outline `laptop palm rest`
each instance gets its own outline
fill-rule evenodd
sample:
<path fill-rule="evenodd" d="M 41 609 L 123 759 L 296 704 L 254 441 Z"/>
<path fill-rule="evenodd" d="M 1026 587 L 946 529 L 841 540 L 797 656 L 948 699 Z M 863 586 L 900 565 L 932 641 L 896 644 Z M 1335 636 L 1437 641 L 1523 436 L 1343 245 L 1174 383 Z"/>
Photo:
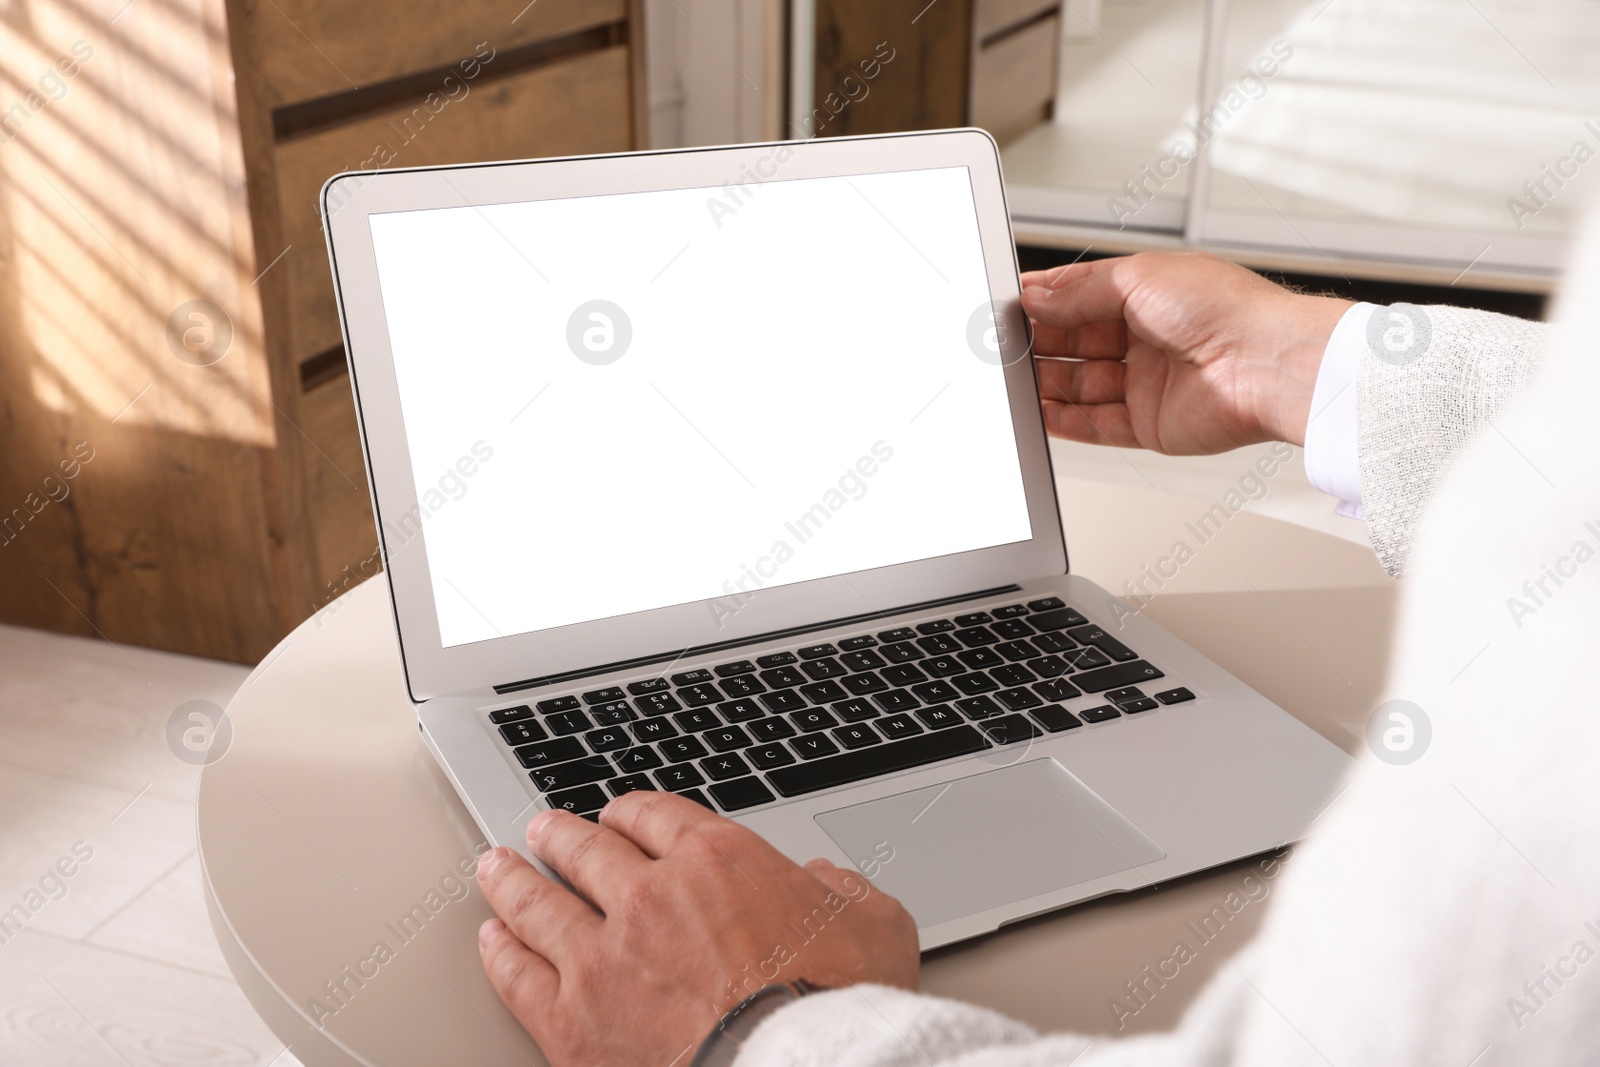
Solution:
<path fill-rule="evenodd" d="M 1162 859 L 1166 853 L 1053 758 L 1042 758 L 815 815 L 821 828 L 881 890 L 901 900 L 922 928 L 969 916 Z"/>

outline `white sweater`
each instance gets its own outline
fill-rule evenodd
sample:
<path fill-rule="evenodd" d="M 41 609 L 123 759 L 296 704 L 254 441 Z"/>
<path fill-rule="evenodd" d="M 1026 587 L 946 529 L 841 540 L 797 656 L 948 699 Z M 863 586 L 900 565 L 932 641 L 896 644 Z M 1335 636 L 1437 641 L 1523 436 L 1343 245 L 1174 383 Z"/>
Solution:
<path fill-rule="evenodd" d="M 1477 434 L 1439 486 L 1415 530 L 1388 696 L 1418 703 L 1433 722 L 1432 746 L 1417 763 L 1395 767 L 1368 757 L 1281 878 L 1274 906 L 1257 941 L 1217 975 L 1174 1033 L 1124 1039 L 1045 1035 L 984 1009 L 874 985 L 804 997 L 759 1026 L 737 1061 L 739 1067 L 1056 1067 L 1247 1065 L 1251 1067 L 1410 1065 L 1457 1067 L 1600 1065 L 1600 672 L 1592 673 L 1600 642 L 1600 450 L 1594 441 L 1600 394 L 1600 226 L 1593 219 L 1559 305 L 1545 363 L 1526 394 Z"/>

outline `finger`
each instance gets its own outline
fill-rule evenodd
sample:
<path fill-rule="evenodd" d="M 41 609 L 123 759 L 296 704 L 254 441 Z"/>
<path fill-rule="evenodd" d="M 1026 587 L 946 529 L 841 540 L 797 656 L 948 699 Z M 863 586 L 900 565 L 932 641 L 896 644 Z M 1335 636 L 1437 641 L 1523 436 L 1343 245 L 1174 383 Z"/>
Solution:
<path fill-rule="evenodd" d="M 1132 272 L 1111 267 L 1068 279 L 1055 288 L 1032 286 L 1024 289 L 1021 295 L 1022 305 L 1031 318 L 1042 324 L 1065 330 L 1072 330 L 1094 322 L 1121 322 L 1132 283 Z M 1124 260 L 1104 261 L 1114 264 L 1128 262 Z"/>
<path fill-rule="evenodd" d="M 1034 354 L 1047 357 L 1085 359 L 1125 359 L 1127 347 L 1126 325 L 1121 322 L 1095 322 L 1069 331 L 1035 321 L 1032 325 Z"/>
<path fill-rule="evenodd" d="M 1099 404 L 1126 401 L 1126 364 L 1119 361 L 1074 361 L 1043 359 L 1035 362 L 1042 399 L 1080 404 Z"/>
<path fill-rule="evenodd" d="M 1051 436 L 1078 442 L 1128 448 L 1144 447 L 1135 435 L 1127 405 L 1120 403 L 1084 405 L 1046 399 L 1042 403 L 1042 410 L 1047 433 Z"/>
<path fill-rule="evenodd" d="M 520 856 L 506 848 L 495 848 L 479 861 L 478 879 L 488 901 L 495 912 L 524 944 L 557 966 L 579 948 L 598 936 L 602 920 L 590 906 L 565 887 L 541 874 Z"/>
<path fill-rule="evenodd" d="M 1123 256 L 1091 260 L 1079 260 L 1060 266 L 1025 273 L 1021 275 L 1023 286 L 1032 284 L 1051 289 L 1057 288 L 1067 282 L 1086 275 L 1109 269 Z"/>
<path fill-rule="evenodd" d="M 549 865 L 603 912 L 619 890 L 646 876 L 649 860 L 634 844 L 614 830 L 559 809 L 539 813 L 529 824 L 526 834 L 530 850 Z"/>
<path fill-rule="evenodd" d="M 504 1003 L 519 1020 L 537 1020 L 554 1004 L 559 986 L 559 974 L 551 963 L 530 949 L 497 917 L 482 924 L 479 931 L 480 960 L 491 985 Z"/>
<path fill-rule="evenodd" d="M 707 841 L 706 830 L 733 824 L 699 804 L 671 793 L 638 790 L 611 801 L 601 812 L 601 824 L 614 830 L 629 840 L 646 856 L 658 860 L 687 844 Z"/>

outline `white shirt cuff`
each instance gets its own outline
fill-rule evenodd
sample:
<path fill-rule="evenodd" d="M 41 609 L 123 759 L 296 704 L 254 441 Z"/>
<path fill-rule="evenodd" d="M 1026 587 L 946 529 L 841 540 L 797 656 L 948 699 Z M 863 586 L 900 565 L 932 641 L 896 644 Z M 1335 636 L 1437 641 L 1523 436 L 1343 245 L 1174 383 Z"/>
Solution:
<path fill-rule="evenodd" d="M 1357 378 L 1366 341 L 1366 325 L 1377 306 L 1370 303 L 1357 303 L 1341 317 L 1326 346 L 1314 388 L 1310 417 L 1305 434 L 1304 461 L 1308 479 L 1315 488 L 1338 499 L 1336 513 L 1364 521 L 1358 454 Z"/>

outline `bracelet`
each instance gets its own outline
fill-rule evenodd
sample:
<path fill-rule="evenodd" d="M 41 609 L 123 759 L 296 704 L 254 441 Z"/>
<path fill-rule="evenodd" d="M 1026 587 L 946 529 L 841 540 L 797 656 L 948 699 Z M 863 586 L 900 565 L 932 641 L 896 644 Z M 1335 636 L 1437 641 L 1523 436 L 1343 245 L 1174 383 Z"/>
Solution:
<path fill-rule="evenodd" d="M 726 1013 L 700 1046 L 689 1067 L 731 1067 L 742 1047 L 760 1023 L 784 1006 L 802 996 L 825 991 L 829 988 L 800 979 L 793 982 L 768 986 L 752 994 Z"/>

